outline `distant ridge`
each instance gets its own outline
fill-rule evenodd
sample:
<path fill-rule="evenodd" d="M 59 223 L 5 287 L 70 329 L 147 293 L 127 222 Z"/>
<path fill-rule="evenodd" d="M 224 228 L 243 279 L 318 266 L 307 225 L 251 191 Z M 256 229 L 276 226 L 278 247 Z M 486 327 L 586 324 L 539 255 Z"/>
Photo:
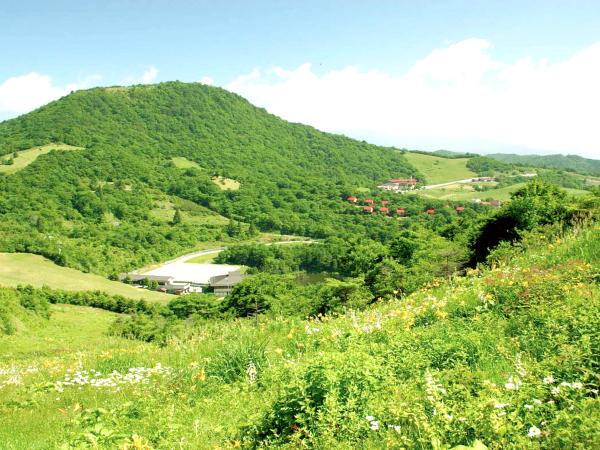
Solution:
<path fill-rule="evenodd" d="M 573 171 L 589 175 L 600 176 L 600 160 L 586 158 L 576 155 L 563 155 L 559 154 L 551 155 L 527 155 L 509 154 L 496 153 L 485 155 L 492 158 L 509 163 L 515 164 L 558 169 Z"/>

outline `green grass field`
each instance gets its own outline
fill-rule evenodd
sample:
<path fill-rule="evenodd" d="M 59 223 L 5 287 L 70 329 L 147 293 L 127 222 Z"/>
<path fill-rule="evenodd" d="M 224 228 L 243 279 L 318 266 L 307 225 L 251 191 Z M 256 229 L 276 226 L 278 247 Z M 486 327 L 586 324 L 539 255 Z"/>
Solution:
<path fill-rule="evenodd" d="M 172 220 L 176 209 L 179 209 L 185 223 L 213 225 L 225 225 L 230 221 L 225 217 L 220 215 L 209 209 L 190 201 L 175 197 L 170 199 L 164 199 L 156 202 L 156 207 L 151 212 L 151 216 L 156 219 L 166 223 Z"/>
<path fill-rule="evenodd" d="M 240 182 L 237 181 L 232 179 L 220 176 L 221 177 L 213 177 L 212 179 L 215 184 L 222 190 L 239 190 L 240 186 L 241 186 Z"/>
<path fill-rule="evenodd" d="M 0 172 L 9 175 L 23 169 L 35 161 L 40 156 L 48 153 L 53 150 L 68 151 L 77 150 L 81 150 L 81 148 L 72 146 L 65 144 L 48 144 L 46 145 L 17 152 L 17 156 L 14 160 L 14 164 L 10 165 L 0 165 Z M 0 159 L 5 159 L 11 155 L 3 155 Z"/>
<path fill-rule="evenodd" d="M 481 199 L 496 199 L 504 201 L 509 200 L 511 193 L 523 187 L 527 183 L 518 183 L 513 185 L 501 188 L 484 191 L 477 191 L 473 190 L 472 186 L 467 184 L 456 184 L 447 186 L 442 188 L 418 191 L 416 195 L 443 200 L 470 200 L 478 198 Z M 567 188 L 561 188 L 571 195 L 582 195 L 589 194 L 589 191 Z"/>
<path fill-rule="evenodd" d="M 193 258 L 186 261 L 184 262 L 188 263 L 205 264 L 209 264 L 213 262 L 213 261 L 220 252 L 216 252 L 211 254 L 201 255 Z"/>
<path fill-rule="evenodd" d="M 222 190 L 238 190 L 241 185 L 238 181 L 228 178 L 222 176 L 212 177 L 212 181 Z M 173 163 L 177 168 L 182 169 L 194 168 L 202 170 L 202 168 L 197 162 L 191 161 L 184 157 L 173 157 L 172 160 Z"/>
<path fill-rule="evenodd" d="M 193 168 L 201 169 L 201 167 L 196 162 L 188 160 L 187 158 L 183 157 L 173 157 L 172 160 L 173 164 L 178 168 L 182 169 Z"/>
<path fill-rule="evenodd" d="M 167 302 L 171 297 L 169 295 L 137 288 L 115 281 L 111 281 L 100 276 L 81 272 L 74 269 L 59 266 L 48 260 L 38 255 L 22 253 L 0 253 L 0 286 L 15 287 L 19 285 L 32 285 L 36 287 L 47 286 L 51 288 L 72 291 L 90 291 L 99 290 L 114 295 L 120 295 L 134 299 L 144 299 L 150 301 Z"/>
<path fill-rule="evenodd" d="M 426 177 L 427 184 L 435 184 L 464 179 L 476 176 L 477 175 L 465 166 L 469 158 L 461 158 L 453 159 L 434 156 L 411 152 L 404 153 L 404 155 L 410 163 Z"/>

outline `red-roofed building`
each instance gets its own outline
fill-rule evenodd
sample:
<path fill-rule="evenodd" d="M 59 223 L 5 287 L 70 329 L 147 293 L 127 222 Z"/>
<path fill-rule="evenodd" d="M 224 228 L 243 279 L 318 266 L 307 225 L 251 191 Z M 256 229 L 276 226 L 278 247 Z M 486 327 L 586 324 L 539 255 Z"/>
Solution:
<path fill-rule="evenodd" d="M 351 203 L 356 203 L 358 202 L 358 198 L 353 196 L 351 196 L 347 198 L 347 201 Z"/>
<path fill-rule="evenodd" d="M 372 199 L 366 199 L 365 198 L 364 203 L 368 205 L 372 205 L 374 202 L 374 200 Z"/>
<path fill-rule="evenodd" d="M 401 216 L 404 216 L 406 212 L 407 211 L 403 208 L 397 208 L 396 211 L 397 214 Z"/>
<path fill-rule="evenodd" d="M 427 214 L 431 215 L 435 214 L 435 209 L 433 208 L 429 208 L 426 210 Z"/>
<path fill-rule="evenodd" d="M 387 214 L 389 211 L 390 210 L 386 207 L 383 206 L 379 208 L 379 211 L 382 213 Z"/>
<path fill-rule="evenodd" d="M 363 211 L 363 212 L 368 213 L 373 213 L 374 209 L 372 206 L 364 206 Z"/>
<path fill-rule="evenodd" d="M 389 201 L 387 200 L 382 200 L 381 202 L 382 206 L 383 204 L 384 206 L 389 204 Z"/>
<path fill-rule="evenodd" d="M 396 179 L 391 179 L 386 183 L 384 185 L 378 186 L 381 189 L 389 191 L 394 191 L 398 192 L 399 191 L 411 190 L 415 188 L 417 184 L 417 179 L 410 177 L 412 178 L 404 179 L 400 178 Z"/>
<path fill-rule="evenodd" d="M 457 213 L 461 213 L 464 212 L 465 209 L 464 206 L 456 206 L 455 209 Z"/>

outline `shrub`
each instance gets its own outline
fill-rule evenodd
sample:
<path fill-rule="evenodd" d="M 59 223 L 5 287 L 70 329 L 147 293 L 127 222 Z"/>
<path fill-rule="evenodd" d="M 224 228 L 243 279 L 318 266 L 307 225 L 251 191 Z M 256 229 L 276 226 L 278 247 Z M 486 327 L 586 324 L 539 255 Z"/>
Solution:
<path fill-rule="evenodd" d="M 221 315 L 221 301 L 212 295 L 204 294 L 190 294 L 178 297 L 172 300 L 168 303 L 167 307 L 177 318 L 184 319 L 193 315 L 205 318 L 214 318 Z"/>

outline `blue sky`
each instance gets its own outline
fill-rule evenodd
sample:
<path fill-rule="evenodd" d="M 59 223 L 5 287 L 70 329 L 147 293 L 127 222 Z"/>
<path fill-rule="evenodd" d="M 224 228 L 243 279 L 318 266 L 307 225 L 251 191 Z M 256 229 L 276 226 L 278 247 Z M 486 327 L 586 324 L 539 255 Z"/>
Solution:
<path fill-rule="evenodd" d="M 190 1 L 172 0 L 68 1 L 64 0 L 11 2 L 4 0 L 0 4 L 0 119 L 12 117 L 56 97 L 69 88 L 173 80 L 209 82 L 235 91 L 285 118 L 311 123 L 320 128 L 369 139 L 378 143 L 427 148 L 445 148 L 487 151 L 509 150 L 546 152 L 561 151 L 600 157 L 600 142 L 576 142 L 572 147 L 565 135 L 552 144 L 519 131 L 518 123 L 508 127 L 506 140 L 499 138 L 501 129 L 487 133 L 451 132 L 443 116 L 433 118 L 429 134 L 425 130 L 426 111 L 421 113 L 421 122 L 399 115 L 406 127 L 381 125 L 394 110 L 373 89 L 374 73 L 387 75 L 387 89 L 398 89 L 396 100 L 409 108 L 420 107 L 418 98 L 400 95 L 408 90 L 406 82 L 400 83 L 422 61 L 440 52 L 449 52 L 450 58 L 442 58 L 442 67 L 433 63 L 420 75 L 428 80 L 456 63 L 480 74 L 476 80 L 467 75 L 467 80 L 494 92 L 503 82 L 506 70 L 519 67 L 520 61 L 530 61 L 533 67 L 527 77 L 540 76 L 563 92 L 569 89 L 564 77 L 544 72 L 546 66 L 564 64 L 591 47 L 586 62 L 570 69 L 570 82 L 577 81 L 577 70 L 595 70 L 595 46 L 600 40 L 600 3 L 596 1 L 338 1 Z M 293 90 L 319 89 L 324 102 L 338 102 L 345 92 L 329 95 L 327 79 L 333 77 L 346 87 L 349 98 L 358 90 L 372 93 L 372 100 L 361 98 L 344 106 L 386 111 L 386 116 L 371 124 L 358 112 L 345 123 L 327 116 L 294 99 Z M 474 97 L 479 88 L 465 92 L 464 80 L 455 73 L 441 81 L 461 86 L 462 90 L 438 96 L 432 91 L 422 91 L 432 110 L 452 111 L 448 103 L 463 95 Z M 335 105 L 313 105 L 336 116 Z M 571 132 L 581 134 L 584 118 L 574 125 Z M 582 109 L 562 98 L 561 106 Z M 511 90 L 512 94 L 526 86 L 520 81 Z M 482 62 L 482 56 L 489 59 L 482 69 L 472 61 Z M 491 112 L 490 119 L 500 123 L 503 117 Z M 527 101 L 539 104 L 542 92 Z M 253 73 L 250 80 L 240 81 L 240 77 Z M 541 133 L 541 124 L 530 134 Z M 466 110 L 464 120 L 473 120 Z M 486 85 L 488 78 L 501 76 Z M 470 109 L 483 105 L 471 102 Z M 26 89 L 26 94 L 19 96 L 19 89 Z"/>

